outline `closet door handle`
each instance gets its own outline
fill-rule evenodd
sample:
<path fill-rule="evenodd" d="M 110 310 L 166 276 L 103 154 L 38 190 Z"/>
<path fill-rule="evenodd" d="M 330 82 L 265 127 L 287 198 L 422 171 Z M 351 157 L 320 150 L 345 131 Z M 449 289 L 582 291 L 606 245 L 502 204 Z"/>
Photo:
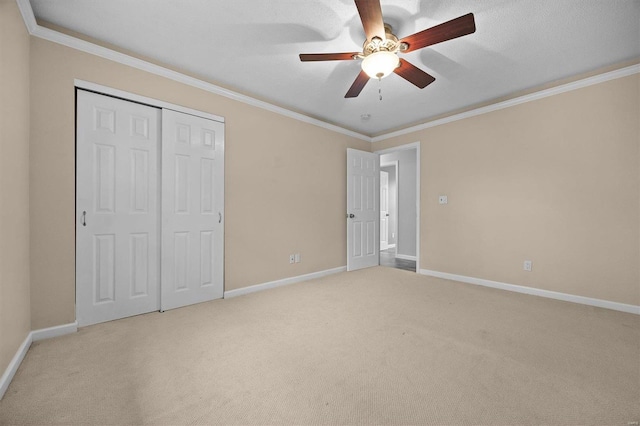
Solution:
<path fill-rule="evenodd" d="M 221 223 L 222 217 L 221 212 L 219 212 L 219 223 Z"/>
<path fill-rule="evenodd" d="M 82 219 L 81 219 L 83 227 L 84 226 L 86 226 L 86 211 L 83 211 L 82 214 Z"/>

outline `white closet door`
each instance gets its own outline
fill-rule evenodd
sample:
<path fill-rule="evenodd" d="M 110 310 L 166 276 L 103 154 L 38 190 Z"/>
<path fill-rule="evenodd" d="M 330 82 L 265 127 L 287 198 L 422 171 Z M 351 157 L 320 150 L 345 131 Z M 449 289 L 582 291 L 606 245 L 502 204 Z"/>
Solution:
<path fill-rule="evenodd" d="M 162 117 L 162 279 L 161 309 L 166 310 L 223 297 L 224 223 L 223 219 L 224 157 L 224 124 L 219 122 L 169 110 L 163 110 Z"/>
<path fill-rule="evenodd" d="M 153 311 L 159 309 L 159 288 L 158 157 L 160 110 L 139 104 L 79 90 L 77 94 L 76 243 L 76 300 L 78 325 L 83 326 Z"/>
<path fill-rule="evenodd" d="M 379 155 L 353 149 L 347 149 L 347 270 L 350 271 L 378 265 L 379 261 L 379 246 L 380 242 L 379 235 L 379 199 L 380 195 L 379 188 Z"/>

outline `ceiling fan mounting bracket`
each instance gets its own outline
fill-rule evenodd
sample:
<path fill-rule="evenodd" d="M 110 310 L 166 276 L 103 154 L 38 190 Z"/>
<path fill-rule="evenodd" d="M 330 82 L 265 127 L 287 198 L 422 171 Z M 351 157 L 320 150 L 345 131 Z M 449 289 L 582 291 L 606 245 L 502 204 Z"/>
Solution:
<path fill-rule="evenodd" d="M 377 36 L 372 38 L 371 41 L 365 40 L 363 47 L 362 57 L 366 57 L 373 53 L 381 51 L 386 51 L 394 53 L 400 52 L 403 43 L 400 43 L 398 39 L 392 32 L 392 28 L 389 24 L 384 24 L 385 32 L 385 38 L 384 40 Z"/>

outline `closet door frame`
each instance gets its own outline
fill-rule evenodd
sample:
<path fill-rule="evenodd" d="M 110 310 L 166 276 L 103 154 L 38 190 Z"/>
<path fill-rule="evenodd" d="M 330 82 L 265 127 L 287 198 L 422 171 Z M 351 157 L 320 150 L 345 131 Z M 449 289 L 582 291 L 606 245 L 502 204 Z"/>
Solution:
<path fill-rule="evenodd" d="M 176 111 L 223 123 L 225 122 L 224 117 L 200 111 L 186 107 L 155 99 L 116 89 L 78 79 L 74 79 L 74 84 L 75 88 L 91 91 L 101 94 L 118 98 L 125 100 L 139 103 L 162 109 L 170 109 Z"/>
<path fill-rule="evenodd" d="M 78 79 L 74 79 L 74 90 L 81 89 L 105 95 L 162 109 L 168 109 L 225 124 L 224 117 L 200 111 L 186 107 L 113 88 L 90 82 Z M 224 243 L 225 237 L 224 226 L 225 222 L 224 171 L 225 143 L 223 130 L 222 141 L 218 155 L 222 155 L 222 176 L 220 204 L 216 206 L 220 214 L 220 219 L 222 224 L 222 228 L 220 237 L 222 241 L 223 253 L 222 252 L 223 296 L 224 294 Z M 160 282 L 158 294 L 160 295 L 162 282 Z M 78 318 L 77 311 L 78 307 L 76 302 L 76 322 Z M 161 200 L 159 206 L 161 221 Z M 161 228 L 158 237 L 161 238 Z M 161 306 L 161 301 L 159 300 L 158 306 Z M 161 153 L 161 145 L 158 152 Z M 160 261 L 160 269 L 163 265 Z M 160 139 L 160 145 L 162 140 L 162 135 Z M 158 182 L 160 187 L 160 179 Z"/>

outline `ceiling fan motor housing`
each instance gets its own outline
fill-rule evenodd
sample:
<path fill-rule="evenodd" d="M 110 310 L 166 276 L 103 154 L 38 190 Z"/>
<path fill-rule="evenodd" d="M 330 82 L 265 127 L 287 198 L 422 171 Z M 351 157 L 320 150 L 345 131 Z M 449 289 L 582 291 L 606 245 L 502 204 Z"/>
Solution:
<path fill-rule="evenodd" d="M 401 44 L 396 36 L 392 32 L 392 28 L 389 24 L 384 24 L 385 32 L 385 38 L 386 39 L 382 40 L 378 37 L 373 37 L 371 41 L 365 40 L 363 47 L 363 56 L 365 57 L 373 53 L 380 51 L 386 51 L 390 52 L 395 53 L 401 48 Z"/>

